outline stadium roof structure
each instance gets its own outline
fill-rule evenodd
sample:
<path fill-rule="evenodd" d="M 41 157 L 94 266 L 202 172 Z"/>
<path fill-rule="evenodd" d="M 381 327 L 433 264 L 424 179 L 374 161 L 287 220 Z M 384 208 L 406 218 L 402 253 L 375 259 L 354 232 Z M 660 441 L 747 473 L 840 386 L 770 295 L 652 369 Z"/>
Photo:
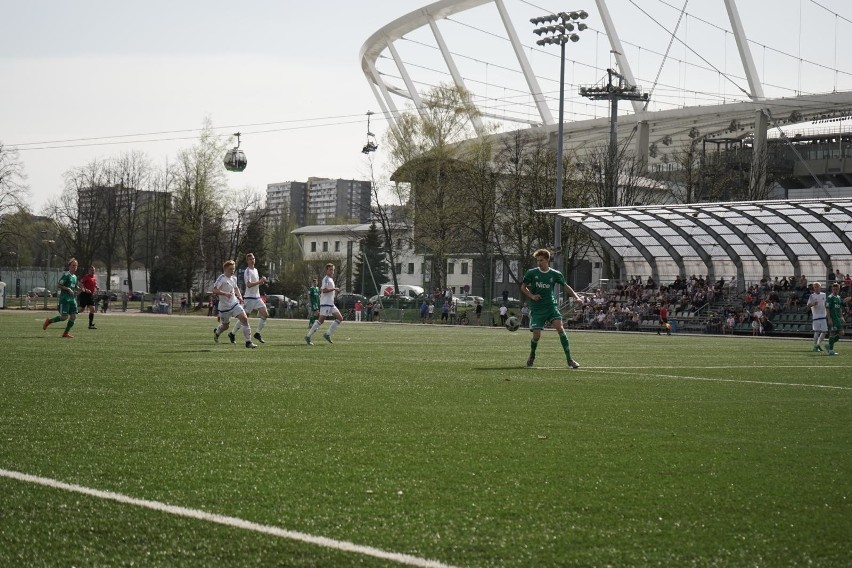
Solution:
<path fill-rule="evenodd" d="M 810 280 L 823 279 L 829 271 L 840 270 L 844 274 L 852 272 L 852 197 L 843 198 L 706 203 L 606 208 L 546 209 L 538 211 L 559 216 L 584 230 L 610 254 L 625 275 L 649 275 L 658 283 L 668 283 L 678 276 L 701 275 L 711 281 L 736 279 L 736 287 L 740 289 L 763 278 L 804 275 Z"/>
<path fill-rule="evenodd" d="M 394 125 L 400 113 L 393 99 L 409 100 L 418 110 L 422 105 L 424 96 L 408 68 L 420 69 L 424 63 L 407 63 L 395 45 L 405 42 L 407 35 L 422 30 L 429 30 L 455 85 L 468 91 L 479 84 L 463 77 L 456 60 L 464 57 L 451 50 L 437 24 L 483 6 L 492 5 L 500 17 L 501 27 L 492 31 L 494 35 L 505 35 L 514 55 L 514 61 L 500 60 L 506 66 L 519 69 L 524 78 L 528 96 L 534 103 L 533 116 L 510 118 L 511 113 L 499 114 L 487 108 L 480 108 L 481 115 L 470 118 L 478 135 L 496 138 L 512 137 L 517 128 L 509 128 L 497 134 L 488 134 L 482 127 L 482 119 L 488 118 L 526 124 L 526 131 L 543 138 L 555 139 L 559 121 L 550 108 L 552 98 L 545 95 L 527 54 L 531 47 L 525 44 L 528 22 L 522 22 L 524 34 L 520 34 L 503 0 L 439 0 L 425 5 L 383 26 L 369 37 L 362 46 L 360 56 L 362 71 L 389 124 Z M 619 119 L 618 138 L 621 143 L 632 139 L 639 155 L 648 158 L 648 146 L 680 148 L 698 136 L 708 140 L 746 138 L 755 130 L 757 112 L 767 115 L 769 128 L 812 119 L 852 114 L 852 91 L 834 88 L 833 92 L 797 94 L 793 96 L 775 97 L 765 95 L 751 53 L 741 53 L 742 63 L 749 80 L 749 85 L 740 87 L 740 97 L 730 97 L 721 104 L 697 105 L 650 111 L 639 100 L 623 107 Z M 588 149 L 606 142 L 609 136 L 610 118 L 607 113 L 598 118 L 565 121 L 564 141 L 566 151 L 581 155 Z M 619 70 L 629 79 L 628 84 L 637 84 L 616 27 L 603 0 L 597 0 L 591 19 L 602 22 Z M 393 68 L 379 69 L 380 60 L 392 62 L 400 78 L 394 79 Z M 732 23 L 733 33 L 746 42 L 745 31 Z M 488 97 L 476 100 L 488 102 Z M 731 21 L 739 23 L 738 16 Z"/>

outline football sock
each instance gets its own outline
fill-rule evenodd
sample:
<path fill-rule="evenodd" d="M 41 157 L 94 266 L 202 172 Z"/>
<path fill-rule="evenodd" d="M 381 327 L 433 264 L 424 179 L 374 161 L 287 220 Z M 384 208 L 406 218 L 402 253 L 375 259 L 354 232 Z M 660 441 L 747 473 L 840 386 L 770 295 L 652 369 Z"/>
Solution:
<path fill-rule="evenodd" d="M 834 345 L 839 339 L 839 335 L 833 335 L 829 337 L 829 343 L 828 341 L 829 346 L 829 350 L 833 350 Z"/>
<path fill-rule="evenodd" d="M 330 326 L 328 332 L 327 332 L 329 336 L 333 333 L 340 323 L 339 320 L 334 320 Z"/>
<path fill-rule="evenodd" d="M 264 327 L 266 323 L 266 318 L 262 317 L 261 317 L 258 324 L 257 329 L 258 334 Z"/>
<path fill-rule="evenodd" d="M 251 330 L 250 325 L 244 325 L 246 326 L 242 326 L 243 334 L 246 341 L 251 341 Z M 239 322 L 238 324 L 238 328 L 240 326 Z M 236 327 L 235 330 L 236 332 Z"/>
<path fill-rule="evenodd" d="M 311 337 L 318 329 L 320 325 L 320 323 L 318 319 L 317 321 L 315 321 L 311 327 L 311 328 L 308 333 L 308 337 Z"/>
<path fill-rule="evenodd" d="M 559 333 L 559 337 L 563 350 L 566 354 L 566 358 L 570 360 L 571 358 L 569 345 L 569 341 L 566 333 L 564 331 L 561 333 Z"/>
<path fill-rule="evenodd" d="M 66 324 L 65 332 L 69 332 L 74 325 L 75 321 L 75 319 L 73 319 L 69 318 Z"/>
<path fill-rule="evenodd" d="M 88 316 L 89 323 L 89 327 L 93 325 L 94 313 L 92 313 L 90 312 Z"/>
<path fill-rule="evenodd" d="M 232 333 L 236 334 L 238 331 L 242 326 L 242 324 L 240 320 L 237 320 L 237 321 L 233 328 Z"/>
<path fill-rule="evenodd" d="M 57 323 L 63 320 L 61 316 L 55 316 L 50 320 L 52 324 L 53 323 Z"/>
<path fill-rule="evenodd" d="M 530 353 L 530 358 L 534 359 L 536 354 L 536 350 L 538 345 L 538 341 L 534 339 L 532 339 L 530 344 L 531 348 Z"/>
<path fill-rule="evenodd" d="M 309 319 L 309 328 L 312 327 L 312 326 L 316 319 L 316 317 L 312 316 Z"/>

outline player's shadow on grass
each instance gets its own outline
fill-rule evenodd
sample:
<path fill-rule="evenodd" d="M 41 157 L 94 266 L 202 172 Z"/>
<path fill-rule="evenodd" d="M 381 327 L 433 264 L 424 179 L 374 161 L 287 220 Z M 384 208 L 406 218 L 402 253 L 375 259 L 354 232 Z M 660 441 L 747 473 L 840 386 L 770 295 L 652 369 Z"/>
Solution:
<path fill-rule="evenodd" d="M 472 370 L 479 371 L 501 371 L 521 369 L 525 369 L 527 367 L 523 364 L 518 364 L 520 365 L 502 366 L 473 367 Z"/>

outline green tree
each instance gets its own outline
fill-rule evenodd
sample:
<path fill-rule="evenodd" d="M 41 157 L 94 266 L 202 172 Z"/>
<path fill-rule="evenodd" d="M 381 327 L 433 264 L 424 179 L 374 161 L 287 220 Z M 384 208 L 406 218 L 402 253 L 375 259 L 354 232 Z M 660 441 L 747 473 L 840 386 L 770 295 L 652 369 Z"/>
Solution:
<path fill-rule="evenodd" d="M 356 262 L 353 289 L 358 292 L 368 297 L 378 294 L 380 286 L 386 281 L 389 269 L 386 253 L 387 249 L 377 225 L 373 222 L 364 238 L 360 242 L 361 253 L 358 262 Z"/>

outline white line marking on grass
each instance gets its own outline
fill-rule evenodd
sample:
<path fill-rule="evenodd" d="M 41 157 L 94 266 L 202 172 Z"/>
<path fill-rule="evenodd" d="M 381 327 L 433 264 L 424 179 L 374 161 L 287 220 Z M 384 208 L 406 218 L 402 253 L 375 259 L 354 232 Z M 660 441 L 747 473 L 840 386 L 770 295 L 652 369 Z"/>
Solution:
<path fill-rule="evenodd" d="M 407 565 L 426 568 L 454 568 L 450 565 L 401 553 L 390 552 L 349 542 L 287 530 L 272 526 L 255 523 L 238 518 L 209 513 L 204 511 L 165 504 L 160 502 L 134 498 L 113 492 L 94 489 L 18 472 L 0 469 L 0 476 L 16 480 L 87 495 L 98 498 L 141 507 L 182 517 L 197 519 L 241 529 L 321 546 L 322 547 L 384 559 Z"/>
<path fill-rule="evenodd" d="M 730 379 L 676 375 L 652 373 L 624 372 L 622 368 L 604 368 L 596 367 L 581 370 L 586 373 L 603 373 L 656 378 L 677 379 L 695 381 L 717 382 L 779 386 L 840 390 L 852 390 L 852 387 L 828 385 L 791 383 L 737 379 Z M 716 368 L 756 368 L 754 367 L 703 367 L 707 369 Z"/>

